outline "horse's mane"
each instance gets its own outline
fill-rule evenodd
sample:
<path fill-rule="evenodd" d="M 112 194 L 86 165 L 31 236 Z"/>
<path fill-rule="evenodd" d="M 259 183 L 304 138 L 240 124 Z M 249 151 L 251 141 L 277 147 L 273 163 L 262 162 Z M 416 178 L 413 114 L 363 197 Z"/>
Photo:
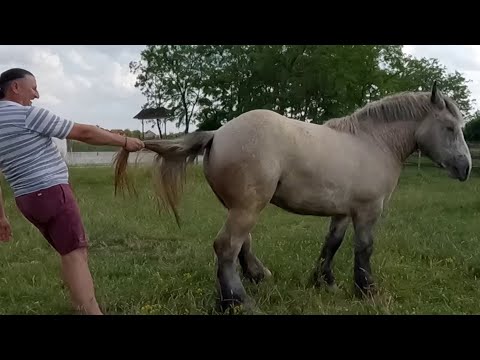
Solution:
<path fill-rule="evenodd" d="M 433 105 L 430 99 L 432 92 L 403 92 L 388 96 L 372 102 L 357 110 L 353 113 L 344 117 L 330 119 L 323 124 L 335 130 L 356 134 L 359 130 L 361 122 L 363 128 L 368 127 L 378 123 L 386 123 L 400 121 L 417 118 L 422 118 L 431 110 Z M 462 119 L 461 113 L 453 100 L 446 96 L 442 95 L 442 98 L 445 102 L 447 108 L 458 120 Z M 364 122 L 367 118 L 371 121 Z"/>

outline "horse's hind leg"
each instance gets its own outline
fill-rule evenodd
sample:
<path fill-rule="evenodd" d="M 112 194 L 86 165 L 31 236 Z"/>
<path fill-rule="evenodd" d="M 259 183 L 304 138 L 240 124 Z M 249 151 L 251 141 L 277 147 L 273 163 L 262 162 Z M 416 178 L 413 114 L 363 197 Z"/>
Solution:
<path fill-rule="evenodd" d="M 251 234 L 249 233 L 243 244 L 240 252 L 238 258 L 243 271 L 244 276 L 251 281 L 257 283 L 267 277 L 271 277 L 271 273 L 253 253 L 251 248 L 252 238 Z"/>
<path fill-rule="evenodd" d="M 220 299 L 220 305 L 221 311 L 225 311 L 229 307 L 246 303 L 248 298 L 238 272 L 236 268 L 238 256 L 245 241 L 248 241 L 250 232 L 253 228 L 256 222 L 258 214 L 256 211 L 243 209 L 230 209 L 227 220 L 222 229 L 219 233 L 214 243 L 214 248 L 217 259 L 217 283 Z"/>
<path fill-rule="evenodd" d="M 323 280 L 331 290 L 335 288 L 335 279 L 332 270 L 332 265 L 333 259 L 343 240 L 349 223 L 349 216 L 336 216 L 331 218 L 330 227 L 314 270 L 312 277 L 313 286 L 321 286 Z"/>

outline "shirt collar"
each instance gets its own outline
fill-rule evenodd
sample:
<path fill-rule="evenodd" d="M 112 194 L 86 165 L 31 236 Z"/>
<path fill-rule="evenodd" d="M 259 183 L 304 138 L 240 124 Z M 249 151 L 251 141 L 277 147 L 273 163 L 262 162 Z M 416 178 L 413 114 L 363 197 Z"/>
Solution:
<path fill-rule="evenodd" d="M 19 104 L 19 103 L 7 100 L 0 100 L 0 107 L 12 106 L 16 106 L 23 107 L 23 105 Z"/>

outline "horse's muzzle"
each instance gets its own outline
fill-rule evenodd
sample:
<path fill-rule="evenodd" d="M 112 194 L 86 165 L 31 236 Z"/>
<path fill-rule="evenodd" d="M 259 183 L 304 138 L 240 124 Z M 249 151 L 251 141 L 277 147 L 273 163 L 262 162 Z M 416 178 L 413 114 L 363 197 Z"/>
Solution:
<path fill-rule="evenodd" d="M 450 172 L 451 176 L 461 181 L 466 181 L 469 177 L 471 169 L 471 160 L 467 156 L 463 155 L 456 155 L 452 160 L 447 166 Z"/>

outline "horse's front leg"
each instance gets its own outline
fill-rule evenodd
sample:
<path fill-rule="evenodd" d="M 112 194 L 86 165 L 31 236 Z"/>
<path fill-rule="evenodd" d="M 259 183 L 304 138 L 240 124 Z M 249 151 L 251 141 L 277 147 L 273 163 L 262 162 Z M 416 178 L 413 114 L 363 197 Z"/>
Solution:
<path fill-rule="evenodd" d="M 375 286 L 372 273 L 370 260 L 373 252 L 373 244 L 374 240 L 373 235 L 373 229 L 381 213 L 381 208 L 377 205 L 372 205 L 357 212 L 353 218 L 353 222 L 355 231 L 354 238 L 354 276 L 355 294 L 360 297 L 363 295 L 369 296 L 375 294 Z"/>

